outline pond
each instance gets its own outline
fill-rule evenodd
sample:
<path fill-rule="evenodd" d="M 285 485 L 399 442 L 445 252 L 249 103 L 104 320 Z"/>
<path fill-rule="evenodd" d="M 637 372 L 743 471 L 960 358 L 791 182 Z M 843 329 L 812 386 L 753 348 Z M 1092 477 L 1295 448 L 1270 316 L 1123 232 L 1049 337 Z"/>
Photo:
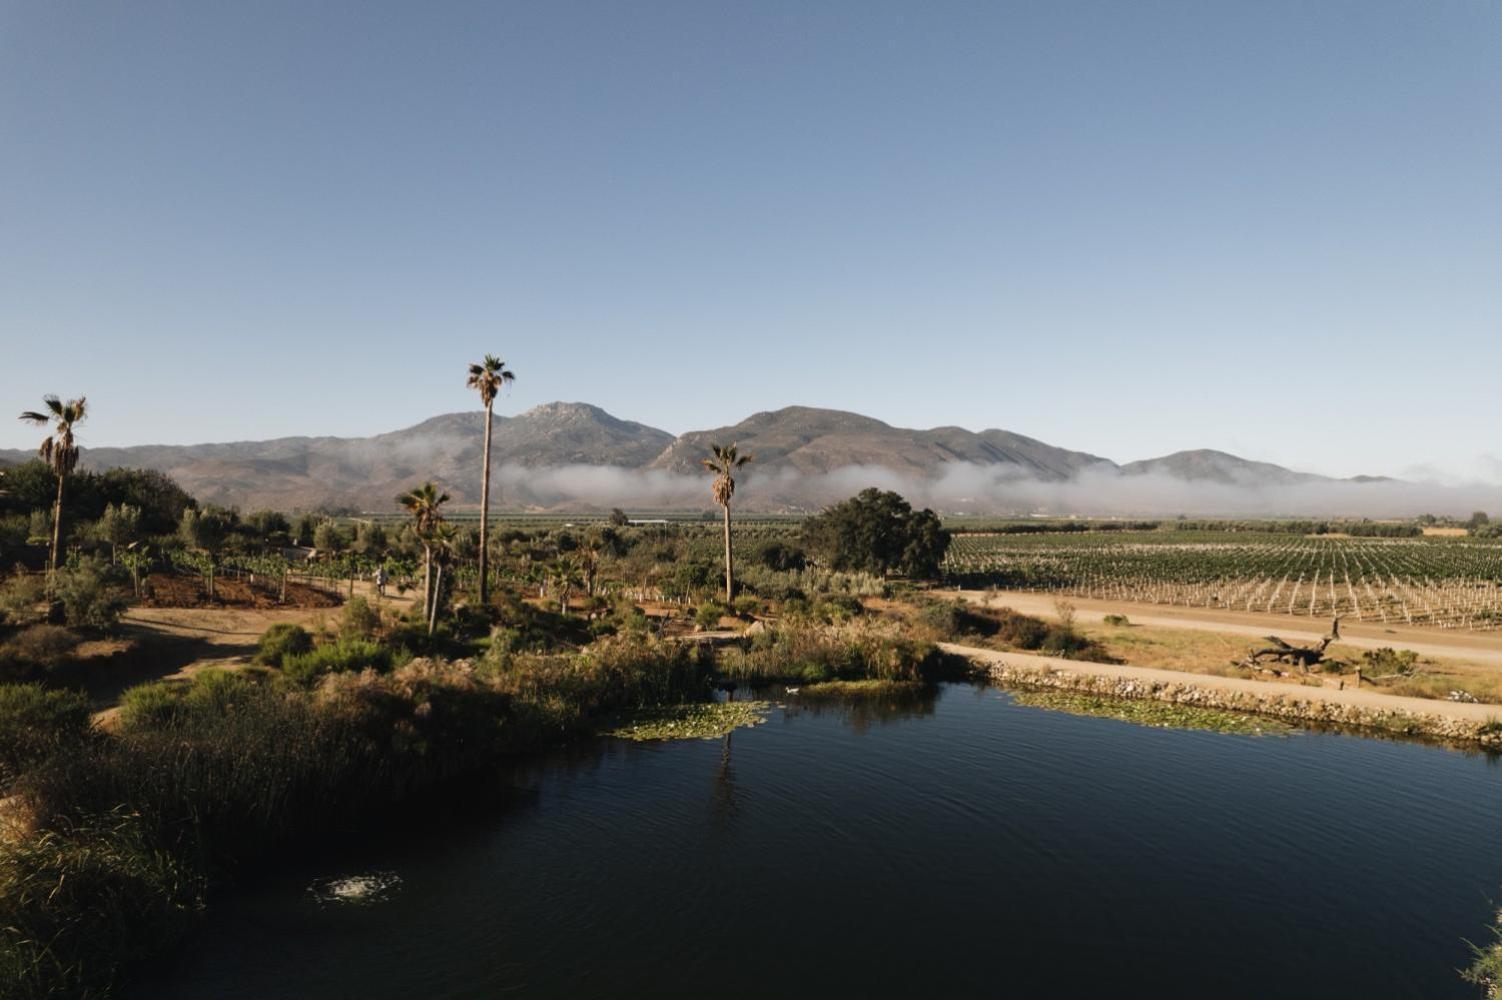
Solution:
<path fill-rule="evenodd" d="M 722 740 L 639 744 L 613 740 L 517 768 L 474 797 L 474 808 L 425 813 L 407 827 L 296 856 L 215 902 L 210 920 L 173 966 L 135 993 L 156 998 L 325 998 L 974 996 L 1059 997 L 1476 997 L 1454 971 L 1470 960 L 1464 938 L 1482 940 L 1502 884 L 1502 775 L 1492 759 L 1424 745 L 1307 731 L 1277 738 L 1159 729 L 1020 706 L 995 688 L 949 685 L 914 703 L 777 707 L 767 723 Z"/>

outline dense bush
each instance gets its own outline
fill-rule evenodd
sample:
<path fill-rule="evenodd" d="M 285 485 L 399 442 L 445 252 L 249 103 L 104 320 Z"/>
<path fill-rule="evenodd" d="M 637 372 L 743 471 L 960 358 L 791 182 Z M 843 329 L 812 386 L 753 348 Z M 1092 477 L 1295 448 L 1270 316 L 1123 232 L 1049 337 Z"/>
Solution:
<path fill-rule="evenodd" d="M 0 643 L 0 682 L 32 679 L 53 671 L 72 660 L 80 639 L 75 633 L 64 627 L 47 624 L 35 624 L 22 629 Z"/>
<path fill-rule="evenodd" d="M 932 645 L 885 635 L 866 629 L 834 629 L 816 626 L 783 625 L 754 636 L 745 649 L 726 651 L 720 666 L 725 676 L 751 680 L 808 682 L 869 679 L 911 681 L 934 681 L 954 673 L 958 665 Z"/>
<path fill-rule="evenodd" d="M 373 639 L 379 631 L 382 623 L 380 611 L 362 596 L 355 596 L 347 602 L 342 612 L 339 631 L 340 637 L 348 639 Z"/>
<path fill-rule="evenodd" d="M 117 623 L 126 606 L 125 578 L 121 569 L 112 566 L 101 557 L 94 556 L 70 560 L 69 564 L 56 572 L 53 585 L 54 595 L 62 604 L 67 622 L 75 626 L 99 628 L 109 628 Z"/>
<path fill-rule="evenodd" d="M 1411 650 L 1398 650 L 1388 647 L 1364 651 L 1361 657 L 1360 666 L 1365 675 L 1374 678 L 1392 675 L 1405 676 L 1412 674 L 1419 661 L 1419 655 Z"/>
<path fill-rule="evenodd" d="M 942 528 L 938 517 L 930 510 L 915 511 L 899 494 L 870 488 L 806 521 L 802 530 L 802 545 L 830 568 L 838 570 L 859 570 L 876 574 L 899 572 L 918 577 L 937 577 L 950 541 L 950 534 Z"/>
<path fill-rule="evenodd" d="M 384 671 L 392 667 L 394 656 L 392 649 L 384 645 L 364 640 L 342 638 L 338 641 L 316 646 L 310 651 L 285 657 L 282 662 L 282 673 L 291 681 L 309 687 L 325 674 L 372 669 Z"/>
<path fill-rule="evenodd" d="M 761 542 L 753 551 L 751 557 L 754 564 L 779 572 L 784 572 L 802 569 L 806 563 L 806 556 L 802 549 L 786 542 L 774 539 Z"/>
<path fill-rule="evenodd" d="M 308 652 L 313 646 L 312 636 L 301 626 L 293 623 L 276 623 L 267 628 L 258 641 L 258 648 L 253 660 L 259 664 L 280 667 L 287 657 Z"/>
<path fill-rule="evenodd" d="M 90 713 L 88 700 L 83 694 L 68 690 L 50 689 L 38 683 L 0 684 L 0 789 L 7 788 L 26 769 L 40 762 L 61 747 L 84 739 L 90 731 Z"/>
<path fill-rule="evenodd" d="M 995 622 L 995 630 L 991 633 L 1006 644 L 1025 650 L 1034 650 L 1041 649 L 1047 641 L 1051 631 L 1047 622 L 1004 607 L 993 614 L 982 616 Z"/>
<path fill-rule="evenodd" d="M 97 520 L 109 505 L 128 505 L 140 511 L 139 530 L 148 535 L 164 534 L 175 530 L 184 510 L 197 503 L 168 476 L 153 470 L 117 468 L 101 473 L 77 470 L 69 474 L 66 481 L 67 511 L 65 521 L 77 524 Z M 5 471 L 6 491 L 0 495 L 0 512 L 19 512 L 25 514 L 41 509 L 50 509 L 55 499 L 57 483 L 51 468 L 37 459 Z"/>
<path fill-rule="evenodd" d="M 119 718 L 121 726 L 128 730 L 160 728 L 170 724 L 179 714 L 183 693 L 180 687 L 169 682 L 153 682 L 129 687 L 121 696 Z"/>
<path fill-rule="evenodd" d="M 0 584 L 0 615 L 11 624 L 25 624 L 40 618 L 39 606 L 45 598 L 45 580 L 41 574 L 29 574 L 18 567 L 14 573 Z"/>
<path fill-rule="evenodd" d="M 701 630 L 709 631 L 717 628 L 722 617 L 726 612 L 724 605 L 713 601 L 708 601 L 699 605 L 695 610 L 694 619 L 696 626 Z"/>
<path fill-rule="evenodd" d="M 1058 656 L 1065 658 L 1107 663 L 1115 661 L 1098 643 L 1078 631 L 1073 625 L 1072 608 L 1066 604 L 1060 604 L 1061 621 L 1053 623 L 1006 608 L 989 608 L 957 602 L 932 601 L 920 606 L 914 621 L 944 639 L 993 639 L 1009 648 Z"/>
<path fill-rule="evenodd" d="M 21 513 L 0 514 L 0 556 L 4 556 L 26 545 L 30 536 L 29 516 Z"/>

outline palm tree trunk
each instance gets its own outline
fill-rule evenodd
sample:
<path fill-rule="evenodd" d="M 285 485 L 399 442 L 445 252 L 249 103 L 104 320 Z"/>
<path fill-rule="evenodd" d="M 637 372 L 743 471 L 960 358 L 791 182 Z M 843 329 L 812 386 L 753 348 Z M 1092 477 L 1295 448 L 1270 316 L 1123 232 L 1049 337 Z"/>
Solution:
<path fill-rule="evenodd" d="M 58 479 L 54 513 L 53 535 L 50 552 L 50 568 L 54 573 L 57 569 L 59 562 L 61 531 L 63 514 L 65 475 L 59 474 Z"/>
<path fill-rule="evenodd" d="M 493 403 L 487 403 L 482 466 L 482 483 L 481 516 L 479 536 L 479 599 L 482 606 L 488 605 L 488 523 L 490 480 L 491 442 Z"/>
<path fill-rule="evenodd" d="M 731 603 L 733 595 L 733 578 L 730 507 L 728 502 L 723 505 L 724 513 L 724 541 L 726 606 Z"/>
<path fill-rule="evenodd" d="M 423 616 L 425 621 L 429 618 L 432 601 L 433 577 L 431 548 L 424 544 L 424 557 Z"/>
<path fill-rule="evenodd" d="M 441 589 L 443 581 L 443 565 L 440 561 L 436 567 L 434 593 L 427 630 L 427 634 L 431 636 L 435 630 L 441 596 Z"/>

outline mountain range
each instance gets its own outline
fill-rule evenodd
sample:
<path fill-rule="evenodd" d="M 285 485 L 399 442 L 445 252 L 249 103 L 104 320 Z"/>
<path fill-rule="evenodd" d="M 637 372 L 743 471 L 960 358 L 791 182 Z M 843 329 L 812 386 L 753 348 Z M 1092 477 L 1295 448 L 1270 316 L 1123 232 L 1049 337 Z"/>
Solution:
<path fill-rule="evenodd" d="M 1190 451 L 1124 464 L 995 428 L 976 432 L 952 426 L 924 430 L 901 428 L 856 413 L 799 406 L 757 413 L 734 425 L 679 435 L 616 417 L 590 404 L 554 402 L 511 416 L 495 416 L 492 458 L 496 471 L 492 502 L 500 509 L 562 509 L 612 505 L 612 490 L 622 493 L 620 505 L 703 507 L 709 503 L 699 462 L 711 443 L 736 443 L 756 460 L 743 477 L 742 506 L 762 510 L 815 508 L 867 485 L 937 482 L 960 471 L 982 471 L 997 490 L 969 505 L 1007 510 L 1005 482 L 1068 483 L 1084 475 L 1157 476 L 1176 481 L 1251 488 L 1374 480 L 1373 476 L 1341 481 L 1208 450 Z M 363 438 L 297 437 L 213 444 L 86 448 L 82 455 L 83 468 L 146 467 L 168 473 L 201 501 L 257 509 L 352 508 L 367 511 L 389 511 L 397 494 L 428 478 L 441 483 L 460 508 L 477 504 L 484 417 L 479 411 L 441 415 L 405 429 Z M 0 450 L 0 465 L 27 460 L 28 452 Z"/>

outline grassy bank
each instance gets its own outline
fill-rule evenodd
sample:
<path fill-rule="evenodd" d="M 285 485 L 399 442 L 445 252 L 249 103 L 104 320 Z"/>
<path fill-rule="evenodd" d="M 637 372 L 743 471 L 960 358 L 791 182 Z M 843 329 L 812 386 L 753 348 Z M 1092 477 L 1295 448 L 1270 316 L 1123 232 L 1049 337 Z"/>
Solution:
<path fill-rule="evenodd" d="M 11 807 L 23 830 L 0 850 L 0 996 L 7 998 L 105 996 L 118 984 L 131 966 L 172 949 L 204 908 L 209 887 L 278 846 L 348 824 L 351 816 L 370 815 L 448 779 L 483 768 L 499 758 L 588 735 L 598 719 L 621 709 L 707 699 L 712 664 L 691 645 L 610 640 L 569 656 L 503 655 L 481 661 L 414 660 L 386 674 L 374 670 L 330 672 L 314 685 L 271 669 L 260 673 L 204 672 L 187 685 L 153 685 L 130 693 L 113 733 L 65 728 L 40 754 L 28 745 L 10 756 L 32 762 L 13 784 Z"/>
<path fill-rule="evenodd" d="M 339 830 L 504 758 L 607 732 L 633 739 L 714 736 L 764 717 L 760 704 L 713 705 L 716 672 L 747 681 L 836 681 L 830 692 L 917 688 L 969 666 L 926 645 L 864 628 L 805 624 L 774 629 L 723 655 L 719 664 L 698 643 L 612 637 L 560 652 L 519 652 L 495 642 L 484 655 L 455 661 L 411 656 L 348 636 L 313 645 L 293 629 L 275 628 L 262 645 L 261 666 L 231 672 L 207 670 L 185 683 L 153 683 L 128 691 L 109 730 L 92 729 L 80 699 L 36 686 L 0 687 L 0 732 L 26 735 L 0 745 L 12 833 L 0 853 L 0 998 L 107 997 L 135 966 L 170 952 L 203 914 L 213 888 L 275 850 Z"/>

